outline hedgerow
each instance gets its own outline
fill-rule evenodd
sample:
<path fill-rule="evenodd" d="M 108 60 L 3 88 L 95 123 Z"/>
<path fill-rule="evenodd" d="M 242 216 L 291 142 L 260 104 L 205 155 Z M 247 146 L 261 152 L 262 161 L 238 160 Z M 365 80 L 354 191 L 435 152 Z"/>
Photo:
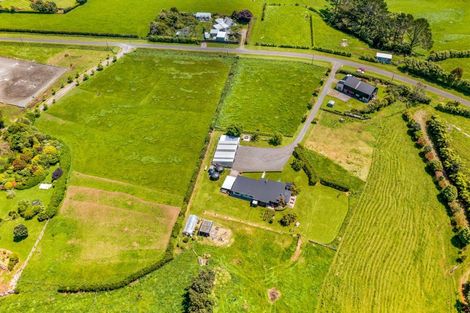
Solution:
<path fill-rule="evenodd" d="M 459 102 L 455 101 L 450 101 L 445 104 L 441 104 L 441 103 L 436 106 L 436 109 L 443 112 L 455 115 L 462 116 L 468 118 L 470 118 L 470 109 L 467 108 L 460 104 Z"/>
<path fill-rule="evenodd" d="M 445 60 L 451 58 L 470 58 L 470 50 L 445 50 L 441 51 L 435 51 L 431 53 L 428 57 L 429 62 L 430 61 L 440 61 Z"/>
<path fill-rule="evenodd" d="M 60 157 L 60 163 L 63 173 L 61 177 L 57 179 L 54 183 L 54 187 L 50 201 L 46 208 L 45 213 L 49 219 L 56 215 L 61 204 L 64 198 L 67 187 L 68 180 L 71 167 L 71 153 L 69 147 L 65 143 L 61 142 Z"/>

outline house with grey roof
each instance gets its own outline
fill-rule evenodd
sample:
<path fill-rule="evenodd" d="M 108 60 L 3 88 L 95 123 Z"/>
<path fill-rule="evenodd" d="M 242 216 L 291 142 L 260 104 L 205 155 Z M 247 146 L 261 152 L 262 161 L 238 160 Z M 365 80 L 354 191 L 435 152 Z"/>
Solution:
<path fill-rule="evenodd" d="M 346 94 L 352 97 L 354 97 L 362 101 L 367 103 L 377 95 L 378 89 L 374 86 L 365 82 L 354 76 L 348 74 L 348 75 L 338 82 L 336 88 L 337 90 Z"/>
<path fill-rule="evenodd" d="M 221 191 L 235 197 L 250 201 L 253 206 L 259 205 L 262 206 L 267 206 L 276 207 L 288 203 L 291 197 L 291 192 L 289 189 L 289 184 L 265 179 L 253 179 L 241 176 L 227 176 L 227 177 L 222 186 Z"/>

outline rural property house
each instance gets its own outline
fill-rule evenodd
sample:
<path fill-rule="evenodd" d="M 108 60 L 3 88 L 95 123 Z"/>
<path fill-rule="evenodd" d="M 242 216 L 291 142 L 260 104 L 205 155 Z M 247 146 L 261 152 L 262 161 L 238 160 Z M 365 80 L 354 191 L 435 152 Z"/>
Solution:
<path fill-rule="evenodd" d="M 368 102 L 375 97 L 378 91 L 377 87 L 369 84 L 351 75 L 348 75 L 337 83 L 336 89 L 352 97 L 354 97 L 364 102 Z"/>
<path fill-rule="evenodd" d="M 291 197 L 291 192 L 289 189 L 289 184 L 263 179 L 258 180 L 240 176 L 227 176 L 221 188 L 221 191 L 235 197 L 247 200 L 249 200 L 253 206 L 258 206 L 256 205 L 265 206 L 277 207 L 284 203 L 288 203 Z"/>

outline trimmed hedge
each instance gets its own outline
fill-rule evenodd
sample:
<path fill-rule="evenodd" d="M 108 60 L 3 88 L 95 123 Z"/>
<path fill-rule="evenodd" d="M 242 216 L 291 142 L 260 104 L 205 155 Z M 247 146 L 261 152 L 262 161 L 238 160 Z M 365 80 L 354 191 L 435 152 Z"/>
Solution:
<path fill-rule="evenodd" d="M 61 144 L 60 164 L 63 171 L 63 175 L 58 179 L 54 183 L 54 187 L 52 195 L 49 203 L 45 211 L 46 215 L 50 218 L 54 217 L 57 213 L 60 206 L 64 198 L 67 187 L 71 165 L 71 153 L 69 147 L 63 142 L 59 140 Z"/>
<path fill-rule="evenodd" d="M 293 155 L 303 163 L 303 167 L 302 167 L 307 176 L 309 181 L 309 185 L 316 185 L 319 180 L 319 178 L 314 169 L 312 165 L 309 161 L 305 154 L 305 150 L 301 147 L 299 146 L 294 149 Z"/>
<path fill-rule="evenodd" d="M 445 104 L 441 104 L 441 103 L 436 106 L 436 109 L 443 112 L 455 115 L 466 117 L 466 118 L 470 118 L 470 109 L 467 108 L 460 104 L 459 102 L 455 101 L 450 101 L 452 102 L 448 102 Z"/>
<path fill-rule="evenodd" d="M 45 174 L 39 176 L 35 176 L 29 177 L 29 179 L 24 183 L 16 186 L 15 189 L 19 190 L 23 190 L 31 188 L 37 185 L 43 181 L 47 176 L 47 172 L 43 173 Z"/>
<path fill-rule="evenodd" d="M 150 35 L 146 38 L 150 41 L 153 42 L 175 43 L 179 43 L 196 44 L 200 44 L 202 40 L 195 38 L 182 38 L 169 36 L 165 36 Z"/>
<path fill-rule="evenodd" d="M 435 51 L 431 53 L 428 57 L 429 62 L 430 61 L 440 61 L 445 60 L 451 58 L 470 58 L 470 50 L 445 50 L 441 51 Z"/>
<path fill-rule="evenodd" d="M 318 47 L 312 47 L 296 45 L 292 45 L 280 44 L 281 45 L 270 43 L 256 42 L 255 45 L 258 46 L 274 47 L 283 48 L 301 49 L 304 50 L 313 50 L 322 52 L 332 54 L 348 57 L 351 57 L 351 53 L 342 51 L 334 50 L 326 48 Z"/>

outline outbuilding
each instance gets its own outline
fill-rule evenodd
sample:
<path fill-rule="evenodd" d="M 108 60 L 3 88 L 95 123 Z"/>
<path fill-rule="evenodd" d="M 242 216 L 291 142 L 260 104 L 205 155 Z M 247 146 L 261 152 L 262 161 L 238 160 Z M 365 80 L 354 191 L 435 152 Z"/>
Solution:
<path fill-rule="evenodd" d="M 383 53 L 379 52 L 377 52 L 376 55 L 376 60 L 381 63 L 388 64 L 390 64 L 392 61 L 392 54 Z"/>
<path fill-rule="evenodd" d="M 183 234 L 189 236 L 193 236 L 195 230 L 198 222 L 199 220 L 197 216 L 195 215 L 190 215 L 185 225 L 183 232 Z"/>
<path fill-rule="evenodd" d="M 368 102 L 375 97 L 378 91 L 377 87 L 369 84 L 351 75 L 348 75 L 337 83 L 336 89 L 348 95 L 356 98 L 364 102 Z"/>
<path fill-rule="evenodd" d="M 198 12 L 193 15 L 200 21 L 209 21 L 213 18 L 212 17 L 211 13 L 205 12 Z"/>
<path fill-rule="evenodd" d="M 240 141 L 240 137 L 233 137 L 225 135 L 222 135 L 219 140 L 214 156 L 212 163 L 215 164 L 230 168 L 232 167 L 236 154 Z"/>
<path fill-rule="evenodd" d="M 213 226 L 213 222 L 208 220 L 203 220 L 199 229 L 199 230 L 198 234 L 201 236 L 208 237 Z"/>

